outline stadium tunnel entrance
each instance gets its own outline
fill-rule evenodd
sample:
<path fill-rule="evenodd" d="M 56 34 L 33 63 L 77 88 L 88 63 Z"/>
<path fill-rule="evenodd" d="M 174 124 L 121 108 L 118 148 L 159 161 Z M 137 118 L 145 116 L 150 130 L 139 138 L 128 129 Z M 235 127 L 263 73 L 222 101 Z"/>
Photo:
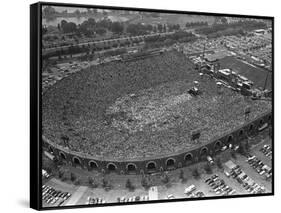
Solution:
<path fill-rule="evenodd" d="M 206 160 L 208 155 L 208 148 L 207 147 L 203 147 L 202 149 L 201 147 L 200 154 L 200 159 L 202 160 Z"/>
<path fill-rule="evenodd" d="M 94 170 L 98 168 L 98 164 L 94 161 L 90 160 L 92 161 L 89 161 L 89 164 L 88 164 L 90 168 L 90 170 Z"/>
<path fill-rule="evenodd" d="M 135 174 L 137 170 L 137 166 L 133 163 L 129 163 L 128 165 L 127 163 L 127 172 L 130 174 Z"/>
<path fill-rule="evenodd" d="M 146 168 L 149 174 L 150 173 L 156 172 L 156 162 L 152 161 L 151 161 L 147 163 Z"/>
<path fill-rule="evenodd" d="M 117 166 L 113 163 L 108 163 L 107 168 L 108 171 L 111 172 L 115 172 L 117 170 Z"/>
<path fill-rule="evenodd" d="M 74 166 L 78 166 L 82 167 L 82 165 L 80 159 L 77 157 L 73 157 L 73 164 Z"/>
<path fill-rule="evenodd" d="M 215 141 L 214 148 L 215 153 L 219 152 L 220 151 L 221 151 L 222 146 L 222 142 L 221 141 L 217 141 L 216 143 Z"/>
<path fill-rule="evenodd" d="M 170 170 L 176 169 L 176 160 L 174 158 L 170 158 L 166 160 L 166 167 L 169 171 Z"/>
<path fill-rule="evenodd" d="M 191 153 L 187 153 L 184 158 L 184 160 L 188 166 L 190 164 L 193 162 L 193 155 Z"/>
<path fill-rule="evenodd" d="M 60 152 L 59 155 L 61 159 L 61 160 L 65 161 L 66 159 L 66 155 L 62 152 Z"/>

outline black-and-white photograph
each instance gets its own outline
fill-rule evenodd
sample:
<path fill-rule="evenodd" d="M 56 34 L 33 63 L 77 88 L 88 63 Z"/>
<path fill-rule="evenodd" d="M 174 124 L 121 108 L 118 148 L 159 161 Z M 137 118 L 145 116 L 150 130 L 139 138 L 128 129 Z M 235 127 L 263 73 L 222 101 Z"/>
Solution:
<path fill-rule="evenodd" d="M 43 4 L 41 8 L 41 67 L 40 76 L 42 107 L 42 157 L 42 208 L 71 206 L 143 203 L 172 200 L 195 200 L 209 198 L 269 195 L 273 193 L 273 109 L 273 17 L 213 14 L 189 12 L 156 11 L 145 9 L 112 8 L 93 6 L 84 7 Z"/>

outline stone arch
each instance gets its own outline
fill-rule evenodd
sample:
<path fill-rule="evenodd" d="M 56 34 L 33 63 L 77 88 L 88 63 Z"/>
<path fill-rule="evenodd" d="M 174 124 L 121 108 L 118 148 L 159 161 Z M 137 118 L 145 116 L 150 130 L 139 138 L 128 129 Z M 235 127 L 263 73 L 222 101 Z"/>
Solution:
<path fill-rule="evenodd" d="M 249 133 L 250 132 L 254 130 L 254 125 L 252 124 L 251 123 L 248 129 Z"/>
<path fill-rule="evenodd" d="M 230 134 L 227 138 L 227 143 L 232 143 L 233 141 L 233 136 L 231 135 Z"/>
<path fill-rule="evenodd" d="M 193 154 L 191 153 L 187 153 L 184 157 L 184 161 L 187 163 L 191 163 L 193 160 Z"/>
<path fill-rule="evenodd" d="M 167 168 L 169 169 L 170 167 L 170 169 L 175 168 L 176 162 L 177 161 L 173 158 L 168 158 L 165 163 Z"/>
<path fill-rule="evenodd" d="M 126 167 L 128 172 L 131 173 L 135 173 L 137 169 L 137 168 L 136 164 L 132 163 L 128 163 Z"/>
<path fill-rule="evenodd" d="M 92 169 L 97 169 L 98 167 L 98 166 L 97 162 L 96 162 L 92 160 L 91 159 L 88 163 L 88 164 L 91 170 Z"/>
<path fill-rule="evenodd" d="M 244 130 L 242 129 L 240 130 L 239 131 L 239 136 L 243 136 L 244 132 Z"/>
<path fill-rule="evenodd" d="M 66 160 L 66 155 L 62 152 L 60 152 L 59 155 L 62 160 Z"/>
<path fill-rule="evenodd" d="M 74 165 L 78 165 L 81 166 L 81 161 L 78 157 L 74 156 L 72 160 L 74 164 Z"/>
<path fill-rule="evenodd" d="M 108 163 L 107 166 L 107 170 L 110 171 L 116 171 L 117 170 L 117 166 L 113 163 Z"/>
<path fill-rule="evenodd" d="M 207 157 L 208 153 L 208 148 L 206 147 L 202 147 L 200 150 L 200 157 L 201 159 L 205 159 Z"/>
<path fill-rule="evenodd" d="M 157 166 L 156 162 L 152 161 L 151 161 L 147 163 L 146 166 L 147 170 L 150 171 L 155 171 L 156 170 L 156 166 Z"/>
<path fill-rule="evenodd" d="M 214 150 L 215 152 L 219 152 L 221 149 L 223 145 L 221 141 L 216 141 L 214 145 Z"/>
<path fill-rule="evenodd" d="M 272 120 L 272 116 L 270 114 L 268 117 L 268 121 L 270 124 Z"/>
<path fill-rule="evenodd" d="M 50 145 L 48 148 L 48 153 L 49 151 L 52 155 L 54 152 L 54 151 L 52 147 Z"/>

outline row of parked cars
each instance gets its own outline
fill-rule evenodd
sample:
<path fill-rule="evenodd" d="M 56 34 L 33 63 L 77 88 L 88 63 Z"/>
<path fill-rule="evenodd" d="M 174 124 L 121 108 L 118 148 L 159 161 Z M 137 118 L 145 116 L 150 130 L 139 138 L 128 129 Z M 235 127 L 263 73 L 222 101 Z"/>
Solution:
<path fill-rule="evenodd" d="M 71 195 L 70 193 L 66 192 L 64 192 L 57 190 L 50 186 L 44 185 L 42 187 L 42 200 L 47 204 L 54 206 L 61 206 Z"/>
<path fill-rule="evenodd" d="M 43 177 L 47 179 L 51 176 L 50 175 L 46 170 L 42 169 L 42 177 Z"/>
<path fill-rule="evenodd" d="M 201 197 L 199 198 L 204 197 L 205 197 L 205 194 L 201 191 L 196 191 L 196 186 L 194 185 L 190 185 L 189 187 L 185 188 L 184 194 L 189 198 L 196 198 Z"/>
<path fill-rule="evenodd" d="M 263 146 L 260 150 L 263 154 L 271 159 L 272 159 L 272 147 L 271 146 L 266 144 L 266 145 Z"/>
<path fill-rule="evenodd" d="M 224 180 L 220 178 L 219 177 L 217 174 L 215 174 L 205 180 L 205 183 L 207 183 L 217 195 L 225 196 L 228 195 L 232 195 L 236 193 L 236 191 L 232 188 L 226 184 Z"/>
<path fill-rule="evenodd" d="M 266 177 L 268 179 L 272 177 L 272 168 L 265 164 L 259 159 L 255 156 L 249 156 L 247 160 L 246 160 L 254 170 L 262 176 Z"/>
<path fill-rule="evenodd" d="M 103 204 L 107 202 L 104 200 L 104 199 L 96 197 L 97 198 L 92 197 L 88 197 L 87 200 L 86 204 Z"/>
<path fill-rule="evenodd" d="M 241 184 L 244 189 L 249 193 L 254 194 L 260 194 L 265 192 L 265 188 L 262 186 L 258 184 L 254 181 L 241 169 L 239 165 L 236 165 L 235 167 L 231 169 L 230 174 L 233 178 L 237 180 L 237 182 Z"/>
<path fill-rule="evenodd" d="M 149 200 L 149 196 L 148 195 L 144 195 L 142 196 L 136 196 L 125 198 L 127 197 L 119 197 L 117 198 L 117 202 L 121 203 L 132 202 L 147 201 Z"/>

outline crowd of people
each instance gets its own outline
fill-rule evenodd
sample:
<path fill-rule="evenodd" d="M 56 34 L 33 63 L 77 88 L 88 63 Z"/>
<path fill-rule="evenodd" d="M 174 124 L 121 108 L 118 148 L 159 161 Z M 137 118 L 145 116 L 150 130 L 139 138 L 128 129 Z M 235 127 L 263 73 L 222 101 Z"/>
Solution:
<path fill-rule="evenodd" d="M 253 118 L 259 114 L 271 108 L 270 103 L 265 101 L 246 101 L 241 95 L 226 88 L 222 95 L 218 95 L 215 80 L 204 76 L 202 80 L 198 72 L 193 70 L 184 55 L 175 51 L 169 51 L 156 56 L 124 62 L 112 62 L 96 66 L 82 72 L 78 72 L 71 75 L 52 86 L 43 96 L 43 133 L 46 137 L 68 149 L 100 157 L 107 157 L 120 160 L 153 156 L 163 154 L 169 154 L 181 151 L 187 148 L 191 148 L 194 144 L 190 137 L 191 131 L 197 129 L 201 131 L 200 143 L 207 143 L 213 137 L 244 123 L 244 110 L 249 104 L 252 108 L 250 117 Z M 125 104 L 139 104 L 138 109 L 148 114 L 136 114 L 143 117 L 131 117 L 132 112 L 122 110 L 113 116 L 106 113 L 109 107 L 113 105 L 117 99 L 129 94 L 133 94 Z M 192 97 L 186 94 L 196 80 L 200 81 L 199 89 L 203 92 L 200 96 Z M 130 123 L 141 122 L 145 128 L 137 131 L 130 131 Z M 141 103 L 142 98 L 154 96 L 154 108 L 149 108 L 153 105 L 149 101 L 149 97 L 145 102 Z M 114 127 L 114 122 L 124 123 L 119 128 Z M 157 112 L 157 107 L 159 103 L 161 113 Z M 168 128 L 163 128 L 166 124 Z M 155 117 L 155 113 L 159 115 Z"/>

